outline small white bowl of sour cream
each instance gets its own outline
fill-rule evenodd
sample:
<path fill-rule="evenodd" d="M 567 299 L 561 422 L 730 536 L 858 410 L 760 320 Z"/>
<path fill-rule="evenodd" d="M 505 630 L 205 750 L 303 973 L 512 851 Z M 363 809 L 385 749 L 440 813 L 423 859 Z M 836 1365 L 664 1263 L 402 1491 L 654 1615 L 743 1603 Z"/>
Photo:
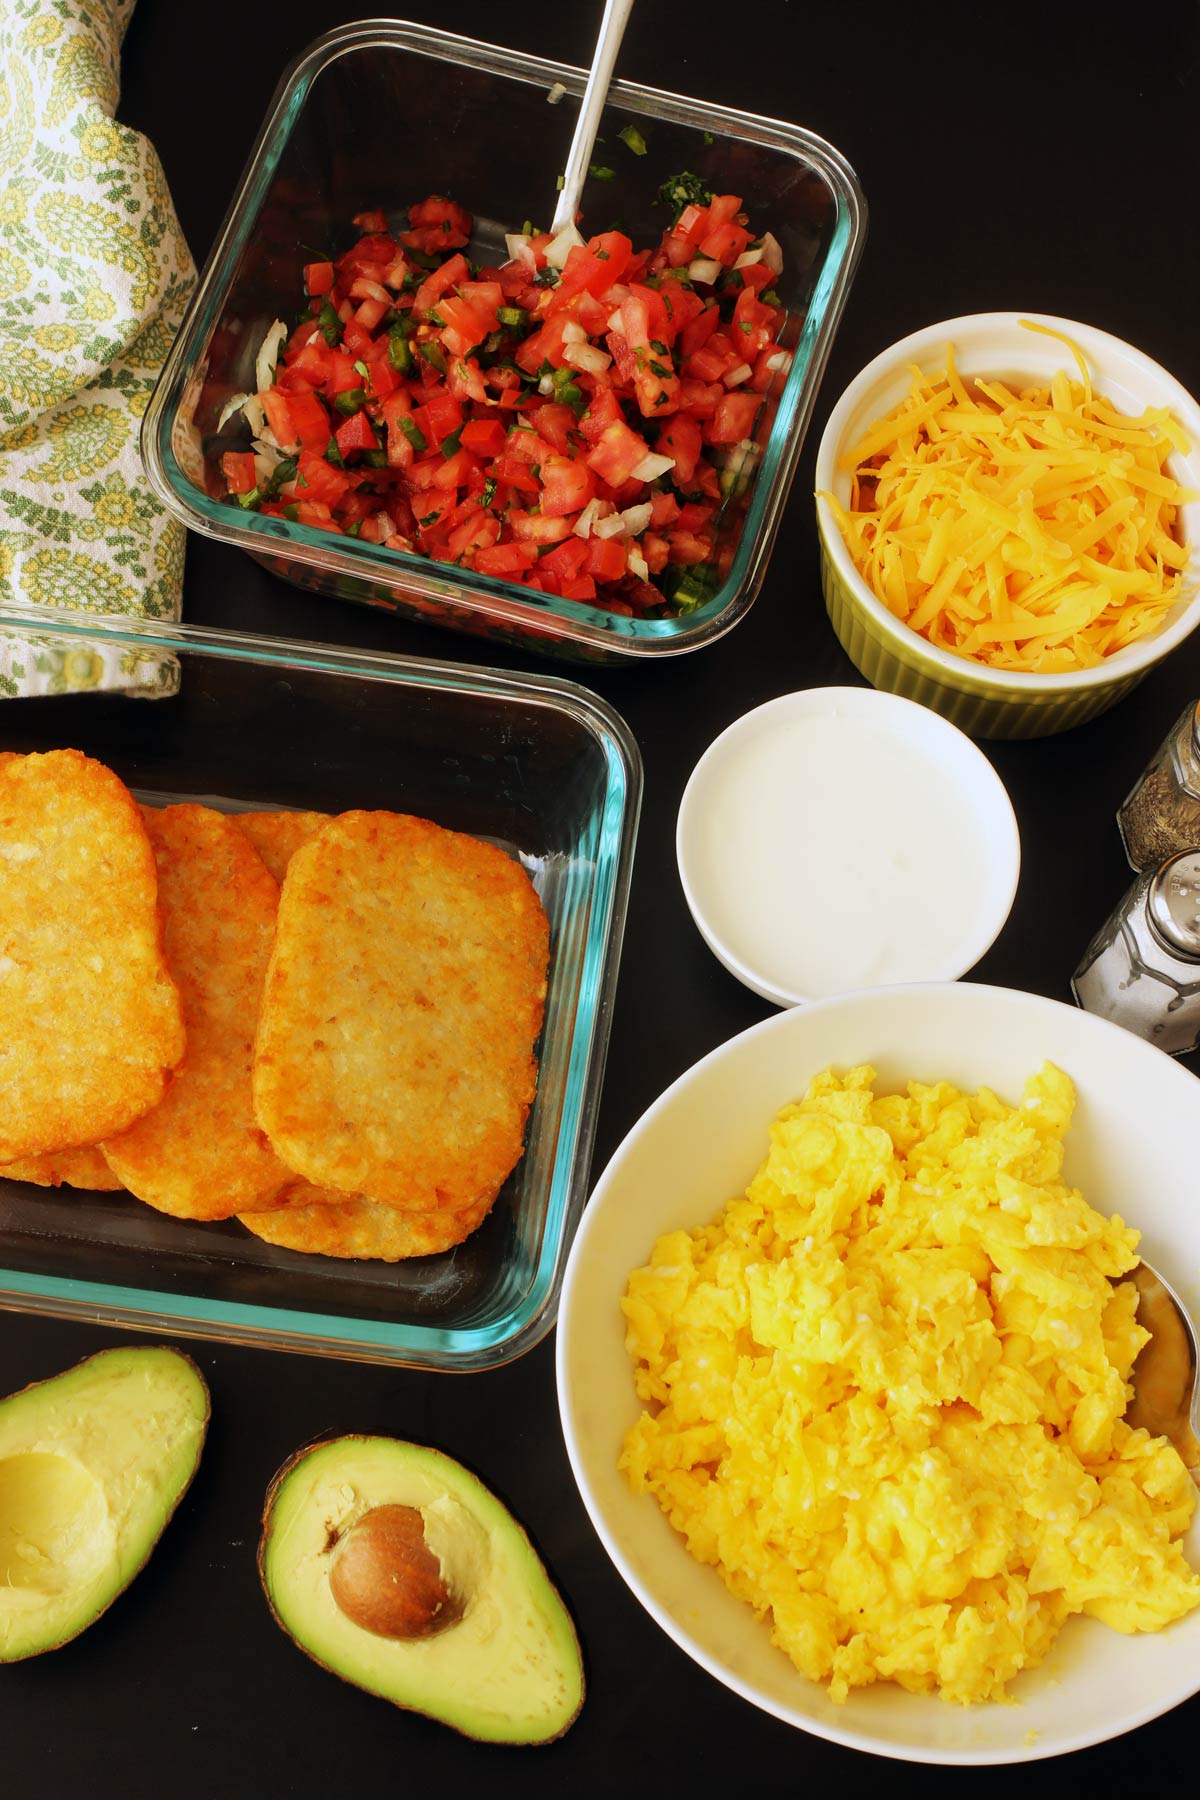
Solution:
<path fill-rule="evenodd" d="M 780 1007 L 839 993 L 914 981 L 955 980 L 978 962 L 1003 928 L 1016 892 L 1020 866 L 1019 832 L 1009 796 L 985 754 L 957 728 L 918 703 L 868 688 L 818 688 L 782 696 L 740 717 L 713 742 L 693 770 L 681 801 L 676 836 L 678 867 L 689 909 L 703 938 L 722 964 L 751 990 Z"/>

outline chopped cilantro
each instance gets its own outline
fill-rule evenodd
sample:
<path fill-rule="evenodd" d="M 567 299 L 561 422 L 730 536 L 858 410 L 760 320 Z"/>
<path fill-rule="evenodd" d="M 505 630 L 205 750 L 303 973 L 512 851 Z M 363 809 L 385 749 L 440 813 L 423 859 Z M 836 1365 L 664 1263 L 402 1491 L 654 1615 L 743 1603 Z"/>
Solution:
<path fill-rule="evenodd" d="M 461 425 L 441 441 L 440 447 L 442 455 L 448 460 L 456 454 L 459 449 L 462 429 Z"/>
<path fill-rule="evenodd" d="M 437 312 L 435 308 L 431 308 L 426 313 L 426 319 L 428 323 L 439 328 L 445 328 L 446 322 L 444 318 Z"/>
<path fill-rule="evenodd" d="M 497 479 L 489 476 L 485 481 L 480 497 L 480 505 L 486 509 L 490 506 L 495 497 L 497 489 Z"/>
<path fill-rule="evenodd" d="M 777 307 L 781 305 L 782 303 L 778 294 L 774 288 L 770 288 L 761 295 L 762 303 Z"/>
<path fill-rule="evenodd" d="M 342 323 L 336 310 L 330 302 L 326 301 L 323 305 L 318 316 L 318 324 L 328 346 L 332 348 L 340 342 L 342 334 Z"/>
<path fill-rule="evenodd" d="M 610 167 L 593 163 L 589 165 L 589 176 L 593 179 L 600 181 L 610 181 L 615 179 L 615 170 Z"/>
<path fill-rule="evenodd" d="M 431 525 L 437 521 L 441 515 L 440 510 L 435 510 L 416 521 L 422 527 L 426 527 Z"/>
<path fill-rule="evenodd" d="M 670 366 L 665 366 L 652 358 L 649 363 L 649 368 L 652 373 L 662 379 L 668 379 L 673 375 L 674 371 Z"/>
<path fill-rule="evenodd" d="M 405 415 L 398 418 L 397 422 L 402 432 L 416 454 L 422 454 L 427 448 L 427 441 L 422 431 L 413 418 Z"/>
<path fill-rule="evenodd" d="M 336 467 L 345 468 L 345 462 L 335 438 L 331 438 L 324 454 L 326 460 Z"/>
<path fill-rule="evenodd" d="M 669 353 L 666 344 L 659 340 L 650 340 L 650 348 L 662 356 L 667 356 Z"/>
<path fill-rule="evenodd" d="M 686 170 L 670 178 L 659 187 L 657 201 L 672 208 L 672 224 L 676 223 L 687 206 L 692 204 L 706 206 L 713 200 L 713 193 L 704 180 L 693 172 Z"/>

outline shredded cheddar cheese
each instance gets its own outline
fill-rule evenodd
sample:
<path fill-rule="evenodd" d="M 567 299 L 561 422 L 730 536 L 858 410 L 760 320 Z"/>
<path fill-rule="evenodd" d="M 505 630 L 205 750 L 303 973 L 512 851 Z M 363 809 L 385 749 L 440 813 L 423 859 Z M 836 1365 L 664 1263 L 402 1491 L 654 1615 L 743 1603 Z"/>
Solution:
<path fill-rule="evenodd" d="M 1176 420 L 1161 407 L 1128 418 L 1093 390 L 1087 363 L 1076 345 L 1063 338 L 1077 360 L 1079 381 L 1060 369 L 1046 386 L 1014 390 L 998 379 L 963 382 L 948 345 L 944 374 L 928 375 L 914 367 L 909 395 L 891 414 L 873 424 L 840 464 L 854 471 L 850 510 L 826 495 L 858 571 L 895 616 L 943 649 L 999 669 L 1056 674 L 1092 666 L 1158 628 L 1180 598 L 1188 551 L 1177 535 L 1178 507 L 1193 497 L 1164 471 L 1170 454 L 1191 447 Z"/>

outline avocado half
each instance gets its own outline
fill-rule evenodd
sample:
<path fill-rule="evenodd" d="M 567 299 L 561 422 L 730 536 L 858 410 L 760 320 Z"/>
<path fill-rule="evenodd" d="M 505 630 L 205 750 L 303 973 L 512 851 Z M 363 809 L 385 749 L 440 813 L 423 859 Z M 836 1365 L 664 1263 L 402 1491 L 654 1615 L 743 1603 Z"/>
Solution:
<path fill-rule="evenodd" d="M 523 1529 L 494 1495 L 462 1465 L 436 1450 L 389 1438 L 346 1435 L 300 1451 L 277 1473 L 266 1498 L 258 1568 L 276 1621 L 301 1649 L 330 1672 L 398 1706 L 428 1715 L 477 1740 L 526 1745 L 548 1742 L 568 1729 L 583 1704 L 584 1678 L 578 1639 L 567 1610 Z"/>
<path fill-rule="evenodd" d="M 200 1372 L 188 1357 L 172 1348 L 155 1346 L 102 1350 L 69 1370 L 0 1400 L 0 1663 L 21 1660 L 61 1646 L 94 1622 L 140 1571 L 189 1484 L 199 1462 L 209 1418 L 209 1394 Z"/>

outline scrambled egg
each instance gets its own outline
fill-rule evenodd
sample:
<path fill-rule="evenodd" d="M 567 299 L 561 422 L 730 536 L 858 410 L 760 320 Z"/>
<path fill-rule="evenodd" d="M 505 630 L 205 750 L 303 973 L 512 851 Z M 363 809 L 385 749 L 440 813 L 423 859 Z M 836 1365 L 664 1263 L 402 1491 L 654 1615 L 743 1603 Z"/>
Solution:
<path fill-rule="evenodd" d="M 1136 1288 L 1113 1281 L 1137 1265 L 1137 1233 L 1098 1214 L 1059 1178 L 1075 1090 L 1061 1071 L 1046 1063 L 1013 1109 L 985 1088 L 969 1096 L 944 1083 L 874 1098 L 872 1068 L 823 1073 L 772 1125 L 769 1155 L 747 1190 L 710 1225 L 663 1236 L 622 1301 L 643 1412 L 620 1457 L 635 1490 L 652 1492 L 692 1553 L 754 1607 L 799 1670 L 843 1701 L 851 1688 L 884 1679 L 963 1703 L 1002 1699 L 1011 1677 L 1042 1660 L 1067 1616 L 1086 1612 L 1125 1632 L 1158 1629 L 1200 1603 L 1200 1584 L 1175 1541 L 1189 1526 L 1197 1495 L 1174 1448 L 1124 1424 L 1130 1368 L 1147 1334 L 1135 1323 Z"/>

